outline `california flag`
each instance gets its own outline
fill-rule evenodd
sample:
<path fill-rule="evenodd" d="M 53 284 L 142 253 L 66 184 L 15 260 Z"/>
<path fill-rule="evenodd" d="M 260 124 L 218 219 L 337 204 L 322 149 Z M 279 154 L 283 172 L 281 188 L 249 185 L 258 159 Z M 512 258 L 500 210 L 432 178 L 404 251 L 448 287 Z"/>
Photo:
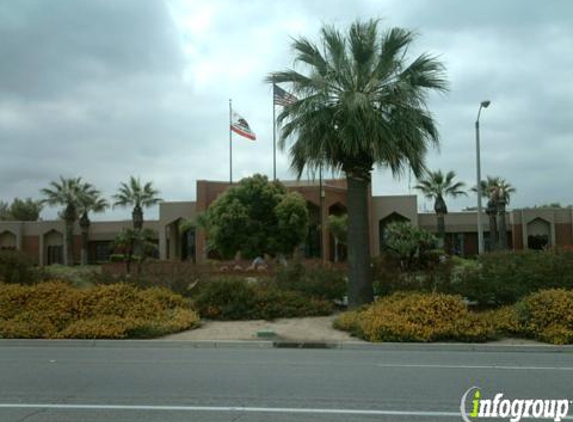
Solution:
<path fill-rule="evenodd" d="M 236 133 L 252 141 L 256 140 L 256 136 L 245 119 L 234 111 L 232 114 L 232 121 L 230 129 Z"/>

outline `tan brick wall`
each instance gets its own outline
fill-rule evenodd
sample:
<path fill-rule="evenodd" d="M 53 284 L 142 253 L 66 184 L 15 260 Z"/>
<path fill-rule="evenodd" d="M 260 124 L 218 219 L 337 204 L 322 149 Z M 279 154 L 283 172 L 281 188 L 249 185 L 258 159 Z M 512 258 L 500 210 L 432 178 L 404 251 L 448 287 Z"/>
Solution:
<path fill-rule="evenodd" d="M 555 242 L 557 246 L 573 245 L 573 241 L 572 224 L 555 224 L 555 238 L 556 236 Z"/>
<path fill-rule="evenodd" d="M 515 224 L 511 226 L 512 234 L 512 245 L 514 250 L 520 250 L 524 249 L 523 237 L 522 230 L 522 224 Z"/>
<path fill-rule="evenodd" d="M 22 241 L 22 250 L 32 258 L 36 264 L 39 264 L 39 236 L 23 236 Z"/>

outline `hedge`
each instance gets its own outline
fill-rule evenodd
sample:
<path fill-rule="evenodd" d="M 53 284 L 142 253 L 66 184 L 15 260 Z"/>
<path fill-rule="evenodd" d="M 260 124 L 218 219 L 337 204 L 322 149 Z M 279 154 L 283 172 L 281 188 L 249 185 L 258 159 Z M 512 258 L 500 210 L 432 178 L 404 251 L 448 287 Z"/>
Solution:
<path fill-rule="evenodd" d="M 467 341 L 478 342 L 504 337 L 530 338 L 553 344 L 573 344 L 573 291 L 561 289 L 551 289 L 533 293 L 514 305 L 483 312 L 470 312 L 460 297 L 442 294 L 398 293 L 379 300 L 371 305 L 339 315 L 334 322 L 334 327 L 349 332 L 358 337 L 374 342 L 397 341 L 429 342 L 434 341 Z"/>
<path fill-rule="evenodd" d="M 530 294 L 547 289 L 573 289 L 573 249 L 555 248 L 544 251 L 533 251 L 529 250 L 519 251 L 495 252 L 482 255 L 478 258 L 478 265 L 466 267 L 456 276 L 457 281 L 451 290 L 483 306 L 496 306 L 513 304 Z"/>
<path fill-rule="evenodd" d="M 53 281 L 29 286 L 0 284 L 0 338 L 107 338 L 111 339 L 132 338 L 149 338 L 191 328 L 197 325 L 199 319 L 198 315 L 184 298 L 165 289 L 155 288 L 143 290 L 128 284 L 97 286 L 89 289 L 81 290 L 63 282 Z"/>
<path fill-rule="evenodd" d="M 420 293 L 397 293 L 381 299 L 369 306 L 343 314 L 336 319 L 334 323 L 335 328 L 349 331 L 354 335 L 373 342 L 422 342 L 445 341 L 463 341 L 480 342 L 495 338 L 495 332 L 490 325 L 469 310 L 461 297 L 457 296 L 435 293 L 426 294 Z"/>
<path fill-rule="evenodd" d="M 229 277 L 208 281 L 199 286 L 199 293 L 193 298 L 196 308 L 203 317 L 219 320 L 238 320 L 261 319 L 269 320 L 281 318 L 330 315 L 333 311 L 333 305 L 330 301 L 309 296 L 297 291 L 284 290 L 275 283 L 267 281 L 256 281 L 250 282 L 242 278 L 233 278 Z"/>

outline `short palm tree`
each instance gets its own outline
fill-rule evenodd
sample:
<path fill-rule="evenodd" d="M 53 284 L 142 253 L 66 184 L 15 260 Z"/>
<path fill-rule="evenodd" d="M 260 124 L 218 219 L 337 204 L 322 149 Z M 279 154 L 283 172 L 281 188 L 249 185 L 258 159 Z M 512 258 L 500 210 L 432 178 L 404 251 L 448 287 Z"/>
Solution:
<path fill-rule="evenodd" d="M 341 215 L 331 215 L 328 217 L 327 224 L 328 229 L 333 236 L 334 240 L 334 262 L 339 262 L 339 245 L 346 245 L 347 241 L 348 227 L 348 214 L 343 214 Z"/>
<path fill-rule="evenodd" d="M 428 171 L 419 181 L 415 188 L 421 192 L 426 198 L 434 200 L 434 208 L 437 218 L 438 236 L 443 245 L 445 238 L 445 216 L 448 212 L 447 206 L 444 198 L 449 196 L 454 198 L 467 194 L 463 189 L 466 185 L 462 182 L 454 182 L 456 175 L 454 171 L 449 171 L 444 175 L 441 170 L 436 171 Z"/>
<path fill-rule="evenodd" d="M 59 214 L 65 223 L 65 241 L 66 245 L 65 264 L 72 266 L 74 263 L 74 242 L 73 235 L 74 225 L 78 216 L 78 210 L 85 194 L 83 188 L 85 184 L 80 177 L 76 178 L 64 178 L 60 175 L 60 180 L 51 182 L 48 188 L 41 189 L 41 193 L 46 197 L 42 200 L 42 204 L 46 204 L 50 206 L 64 206 L 63 211 Z"/>
<path fill-rule="evenodd" d="M 132 216 L 133 226 L 135 230 L 141 230 L 143 226 L 143 208 L 150 207 L 160 202 L 159 191 L 153 188 L 152 182 L 148 182 L 142 185 L 141 180 L 130 175 L 130 179 L 127 183 L 122 182 L 118 191 L 113 197 L 115 201 L 113 205 L 114 207 L 119 206 L 124 207 L 133 206 Z"/>
<path fill-rule="evenodd" d="M 424 159 L 429 146 L 438 144 L 438 132 L 434 121 L 426 106 L 427 95 L 432 91 L 445 91 L 447 87 L 443 65 L 431 55 L 423 54 L 408 62 L 405 55 L 415 37 L 412 32 L 397 27 L 381 33 L 377 19 L 364 22 L 354 22 L 345 35 L 333 27 L 322 27 L 320 44 L 315 44 L 304 38 L 294 39 L 295 63 L 303 65 L 304 71 L 288 70 L 271 74 L 266 81 L 270 83 L 287 83 L 298 101 L 284 107 L 278 118 L 281 128 L 280 147 L 284 149 L 288 138 L 293 140 L 290 150 L 291 165 L 300 178 L 305 168 L 315 170 L 321 167 L 344 171 L 347 180 L 348 216 L 349 303 L 352 308 L 373 300 L 369 230 L 368 193 L 373 169 L 377 166 L 390 169 L 394 175 L 410 167 L 418 177 L 424 169 Z"/>
<path fill-rule="evenodd" d="M 89 228 L 91 223 L 89 216 L 89 212 L 99 213 L 104 211 L 110 206 L 107 200 L 101 196 L 101 192 L 88 183 L 84 183 L 81 188 L 83 192 L 82 198 L 81 198 L 78 211 L 80 216 L 79 222 L 82 238 L 81 263 L 83 265 L 87 265 L 88 263 Z"/>

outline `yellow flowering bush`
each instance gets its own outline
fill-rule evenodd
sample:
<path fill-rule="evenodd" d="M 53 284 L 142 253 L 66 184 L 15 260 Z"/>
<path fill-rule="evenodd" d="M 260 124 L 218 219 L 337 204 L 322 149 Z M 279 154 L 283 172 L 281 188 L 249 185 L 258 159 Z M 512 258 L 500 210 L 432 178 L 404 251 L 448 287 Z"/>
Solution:
<path fill-rule="evenodd" d="M 484 341 L 503 336 L 528 337 L 554 344 L 573 344 L 573 291 L 560 289 L 538 291 L 528 296 L 517 304 L 479 313 L 470 312 L 460 297 L 442 294 L 406 293 L 396 293 L 360 309 L 346 312 L 338 316 L 334 322 L 335 328 L 351 332 L 355 336 L 374 342 L 397 341 L 431 342 L 436 341 Z"/>
<path fill-rule="evenodd" d="M 396 293 L 390 296 L 381 299 L 364 309 L 343 314 L 335 320 L 335 327 L 347 329 L 356 335 L 369 341 L 378 342 L 400 342 L 404 341 L 419 342 L 446 341 L 484 341 L 495 337 L 495 331 L 474 313 L 470 312 L 461 297 L 435 293 L 428 294 L 418 293 Z"/>
<path fill-rule="evenodd" d="M 166 289 L 154 288 L 143 290 L 128 284 L 101 285 L 89 289 L 81 290 L 62 282 L 53 281 L 29 286 L 0 284 L 0 338 L 147 338 L 191 328 L 197 325 L 199 320 L 198 315 L 184 298 Z"/>
<path fill-rule="evenodd" d="M 513 335 L 522 336 L 523 328 L 521 323 L 515 306 L 502 306 L 504 307 L 484 312 L 480 316 L 489 326 L 499 334 L 505 336 L 511 336 Z"/>
<path fill-rule="evenodd" d="M 573 291 L 561 289 L 554 289 L 537 292 L 527 297 L 516 305 L 516 311 L 523 328 L 523 334 L 533 337 L 543 341 L 555 344 L 569 344 L 573 343 Z"/>

